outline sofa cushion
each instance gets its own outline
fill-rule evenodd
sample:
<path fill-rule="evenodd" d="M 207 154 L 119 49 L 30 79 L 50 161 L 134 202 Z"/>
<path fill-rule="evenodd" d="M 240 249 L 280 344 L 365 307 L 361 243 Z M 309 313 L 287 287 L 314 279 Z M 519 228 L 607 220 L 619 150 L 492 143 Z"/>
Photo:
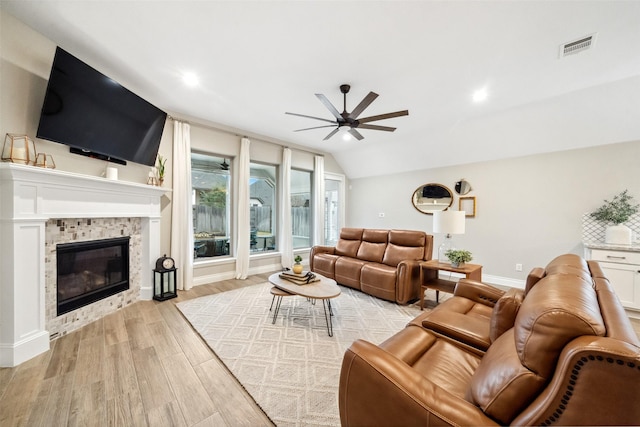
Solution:
<path fill-rule="evenodd" d="M 571 340 L 582 335 L 590 335 L 603 336 L 606 332 L 595 290 L 579 276 L 558 274 L 547 276 L 534 287 L 523 301 L 514 324 L 516 347 L 523 365 L 546 378 L 551 375 L 561 350 Z"/>
<path fill-rule="evenodd" d="M 368 263 L 362 267 L 360 280 L 361 284 L 361 290 L 373 296 L 390 301 L 396 301 L 397 268 L 377 263 Z"/>
<path fill-rule="evenodd" d="M 491 316 L 489 337 L 491 342 L 495 341 L 502 334 L 513 327 L 517 314 L 524 298 L 524 293 L 521 289 L 511 288 L 496 302 Z"/>
<path fill-rule="evenodd" d="M 376 230 L 364 229 L 361 243 L 357 253 L 357 258 L 363 260 L 380 263 L 382 262 L 383 257 L 387 244 L 388 230 Z"/>
<path fill-rule="evenodd" d="M 368 262 L 366 261 L 360 260 L 353 258 L 345 257 L 341 257 L 337 259 L 335 266 L 335 280 L 339 283 L 359 290 L 361 289 L 360 280 L 362 267 Z"/>
<path fill-rule="evenodd" d="M 314 257 L 313 271 L 318 273 L 324 276 L 335 280 L 335 264 L 339 256 L 331 254 L 323 253 L 318 253 Z"/>
<path fill-rule="evenodd" d="M 402 260 L 423 260 L 425 256 L 426 234 L 423 232 L 403 230 L 389 230 L 389 242 L 385 251 L 382 262 L 387 265 L 396 267 Z"/>
<path fill-rule="evenodd" d="M 485 414 L 493 418 L 503 425 L 508 425 L 515 416 L 521 412 L 544 386 L 546 382 L 546 378 L 540 376 L 523 366 L 515 345 L 514 329 L 510 329 L 491 344 L 481 361 L 470 382 L 470 387 L 466 396 L 469 401 L 480 407 Z"/>
<path fill-rule="evenodd" d="M 336 244 L 335 251 L 336 255 L 346 256 L 356 258 L 359 247 L 361 243 L 362 235 L 364 230 L 360 228 L 343 228 L 341 231 L 339 240 Z"/>
<path fill-rule="evenodd" d="M 532 287 L 544 277 L 546 273 L 544 269 L 539 267 L 535 267 L 537 268 L 532 269 L 528 275 L 526 280 L 525 285 L 524 295 L 528 294 Z"/>
<path fill-rule="evenodd" d="M 444 339 L 434 336 L 432 332 L 420 327 L 408 326 L 381 344 L 380 347 L 411 366 L 417 374 L 423 377 L 460 399 L 464 398 L 473 374 L 480 363 L 481 356 L 467 351 Z"/>

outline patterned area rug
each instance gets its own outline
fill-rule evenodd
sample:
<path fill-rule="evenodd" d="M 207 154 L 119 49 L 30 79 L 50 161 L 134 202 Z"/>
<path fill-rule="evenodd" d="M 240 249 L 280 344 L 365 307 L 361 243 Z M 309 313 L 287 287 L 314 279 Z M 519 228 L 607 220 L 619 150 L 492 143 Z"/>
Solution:
<path fill-rule="evenodd" d="M 378 344 L 401 329 L 420 312 L 418 305 L 404 306 L 396 305 L 341 286 L 342 295 L 332 300 L 334 337 L 328 337 L 322 302 L 314 304 L 299 296 L 284 297 L 276 322 L 272 324 L 270 284 L 265 283 L 182 302 L 176 304 L 188 320 L 276 425 L 281 426 L 339 426 L 338 394 L 339 374 L 344 353 L 354 340 L 360 338 Z"/>

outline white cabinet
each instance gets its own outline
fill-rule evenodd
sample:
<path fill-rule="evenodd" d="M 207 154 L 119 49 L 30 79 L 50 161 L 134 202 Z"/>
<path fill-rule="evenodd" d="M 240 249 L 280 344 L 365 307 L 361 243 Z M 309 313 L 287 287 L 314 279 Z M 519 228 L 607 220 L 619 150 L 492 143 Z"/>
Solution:
<path fill-rule="evenodd" d="M 640 252 L 636 252 L 602 249 L 590 249 L 591 254 L 587 258 L 598 261 L 600 266 L 612 285 L 623 306 L 629 308 L 640 310 Z"/>

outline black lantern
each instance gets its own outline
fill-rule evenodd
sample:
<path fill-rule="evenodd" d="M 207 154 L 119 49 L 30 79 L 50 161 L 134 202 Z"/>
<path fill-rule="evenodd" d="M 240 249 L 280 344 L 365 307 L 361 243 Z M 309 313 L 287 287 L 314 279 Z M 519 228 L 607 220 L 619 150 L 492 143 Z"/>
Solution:
<path fill-rule="evenodd" d="M 153 299 L 161 301 L 177 297 L 176 288 L 177 278 L 176 274 L 177 270 L 175 267 L 175 261 L 171 258 L 166 256 L 166 254 L 157 260 L 155 269 L 153 269 L 154 275 L 154 292 Z"/>

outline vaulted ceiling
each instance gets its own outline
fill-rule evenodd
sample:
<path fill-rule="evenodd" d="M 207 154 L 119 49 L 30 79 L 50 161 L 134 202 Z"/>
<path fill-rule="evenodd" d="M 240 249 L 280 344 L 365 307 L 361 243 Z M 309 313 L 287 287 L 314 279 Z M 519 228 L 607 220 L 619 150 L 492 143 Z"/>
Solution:
<path fill-rule="evenodd" d="M 349 178 L 355 178 L 627 141 L 640 140 L 640 1 L 134 1 L 1 1 L 0 7 L 57 44 L 174 116 L 200 120 L 333 154 Z M 343 100 L 339 85 L 351 84 L 346 110 L 352 110 L 370 90 L 380 95 L 360 117 L 408 109 L 410 115 L 371 123 L 398 128 L 395 132 L 361 130 L 364 140 L 344 140 L 342 131 L 324 142 L 330 128 L 297 132 L 293 130 L 329 123 L 284 114 L 289 111 L 332 120 L 332 115 L 313 94 L 322 93 L 342 112 Z M 561 45 L 593 34 L 593 46 L 582 52 L 564 57 L 559 53 Z M 186 86 L 181 79 L 189 71 L 199 79 L 195 87 Z M 474 103 L 473 93 L 486 89 L 486 101 Z"/>

